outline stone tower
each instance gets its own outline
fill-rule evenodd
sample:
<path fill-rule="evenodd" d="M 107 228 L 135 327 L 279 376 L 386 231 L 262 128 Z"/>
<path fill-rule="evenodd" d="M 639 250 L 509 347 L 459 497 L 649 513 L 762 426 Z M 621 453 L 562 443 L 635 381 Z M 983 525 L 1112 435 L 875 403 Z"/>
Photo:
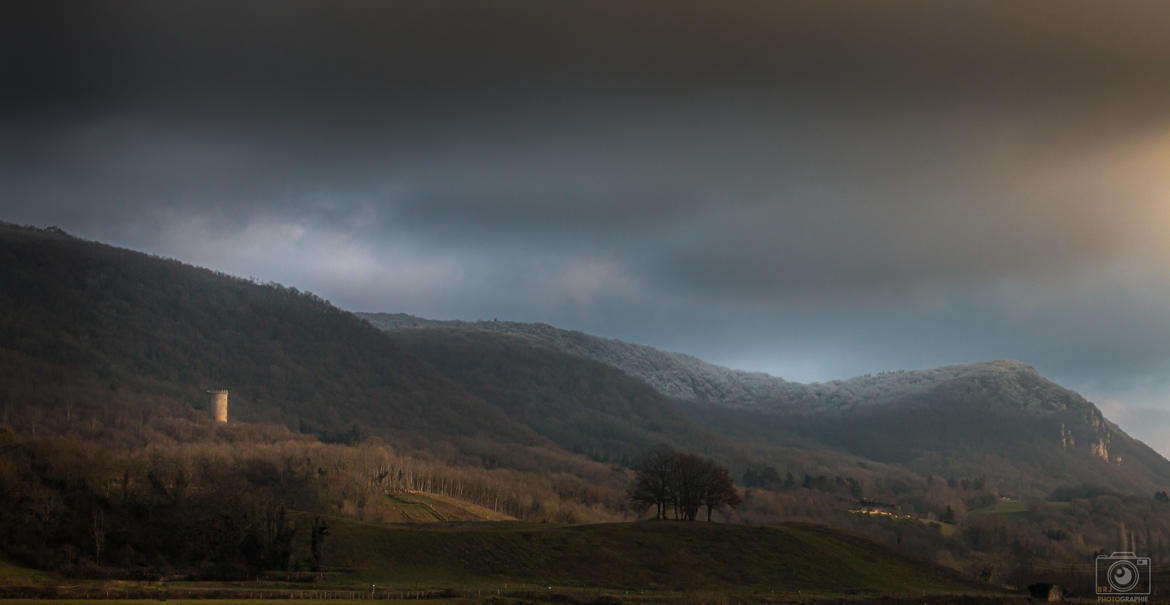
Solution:
<path fill-rule="evenodd" d="M 214 390 L 207 392 L 211 395 L 210 407 L 213 417 L 216 422 L 223 423 L 227 423 L 228 397 L 228 390 Z"/>

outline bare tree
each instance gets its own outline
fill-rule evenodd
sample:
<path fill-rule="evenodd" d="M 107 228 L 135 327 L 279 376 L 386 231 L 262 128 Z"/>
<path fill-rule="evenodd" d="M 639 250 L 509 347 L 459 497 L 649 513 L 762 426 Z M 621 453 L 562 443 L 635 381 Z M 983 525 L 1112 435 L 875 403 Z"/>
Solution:
<path fill-rule="evenodd" d="M 713 510 L 723 506 L 734 508 L 741 502 L 728 471 L 710 460 L 691 454 L 680 453 L 664 445 L 658 445 L 644 453 L 639 462 L 637 476 L 627 492 L 631 501 L 644 507 L 655 506 L 655 519 L 668 519 L 668 511 L 673 509 L 673 518 L 694 521 L 702 507 L 706 506 L 708 522 Z"/>
<path fill-rule="evenodd" d="M 741 503 L 741 499 L 727 470 L 707 461 L 709 465 L 703 485 L 702 504 L 707 508 L 707 521 L 710 522 L 712 510 L 724 506 L 734 509 Z"/>
<path fill-rule="evenodd" d="M 314 571 L 320 571 L 323 559 L 323 545 L 325 537 L 329 535 L 329 528 L 326 522 L 320 516 L 316 516 L 312 519 L 310 536 L 311 540 L 310 545 L 310 553 L 312 558 Z"/>
<path fill-rule="evenodd" d="M 638 464 L 638 474 L 628 494 L 631 500 L 637 504 L 656 507 L 656 519 L 667 519 L 667 504 L 670 500 L 672 477 L 674 473 L 675 459 L 679 454 L 667 445 L 659 444 L 642 454 Z"/>
<path fill-rule="evenodd" d="M 104 512 L 99 508 L 95 507 L 92 512 L 91 532 L 94 543 L 95 553 L 95 563 L 100 566 L 102 549 L 106 538 L 106 534 Z"/>

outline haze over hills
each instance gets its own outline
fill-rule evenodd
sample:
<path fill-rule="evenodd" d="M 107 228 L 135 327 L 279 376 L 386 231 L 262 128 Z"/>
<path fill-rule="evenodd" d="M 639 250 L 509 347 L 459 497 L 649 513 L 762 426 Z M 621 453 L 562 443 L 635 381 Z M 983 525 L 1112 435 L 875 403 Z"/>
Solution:
<path fill-rule="evenodd" d="M 373 325 L 416 342 L 450 340 L 452 331 L 462 331 L 482 340 L 492 333 L 607 364 L 645 382 L 680 405 L 699 424 L 742 441 L 761 443 L 791 442 L 829 448 L 878 461 L 901 464 L 917 472 L 945 476 L 984 476 L 994 478 L 1003 488 L 1018 493 L 1035 493 L 1068 483 L 1092 482 L 1144 491 L 1170 482 L 1170 462 L 1105 419 L 1098 408 L 1076 393 L 1043 378 L 1031 366 L 1006 359 L 921 370 L 888 372 L 822 383 L 800 384 L 765 374 L 723 368 L 692 356 L 539 324 L 493 321 L 438 321 L 402 314 L 358 313 Z M 433 362 L 444 357 L 435 347 L 423 356 Z"/>

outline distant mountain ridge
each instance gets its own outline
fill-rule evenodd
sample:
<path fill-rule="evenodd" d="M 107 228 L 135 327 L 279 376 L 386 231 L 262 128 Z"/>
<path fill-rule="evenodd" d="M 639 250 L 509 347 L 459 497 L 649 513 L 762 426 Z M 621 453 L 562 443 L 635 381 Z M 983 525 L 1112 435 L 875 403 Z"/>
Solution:
<path fill-rule="evenodd" d="M 741 442 L 770 443 L 803 443 L 807 447 L 825 447 L 882 462 L 901 464 L 921 474 L 993 476 L 1012 489 L 1031 491 L 1070 482 L 1098 482 L 1129 490 L 1138 485 L 1144 490 L 1170 483 L 1170 462 L 1105 418 L 1097 407 L 1078 394 L 1042 377 L 1031 365 L 1009 359 L 944 366 L 931 369 L 888 372 L 828 382 L 803 384 L 756 372 L 745 372 L 714 365 L 692 356 L 556 328 L 548 325 L 495 321 L 434 321 L 404 314 L 358 313 L 372 325 L 418 342 L 453 332 L 495 334 L 607 364 L 637 378 L 678 403 L 701 426 Z"/>
<path fill-rule="evenodd" d="M 1033 367 L 1015 360 L 999 360 L 951 365 L 922 370 L 900 370 L 825 382 L 805 383 L 793 382 L 762 372 L 743 371 L 713 364 L 688 354 L 663 351 L 656 348 L 554 327 L 546 324 L 497 321 L 432 320 L 399 313 L 356 313 L 360 317 L 385 330 L 443 327 L 473 329 L 525 337 L 559 350 L 614 366 L 652 386 L 665 396 L 694 403 L 707 403 L 748 410 L 825 412 L 846 410 L 860 405 L 884 403 L 913 393 L 926 391 L 948 381 L 963 379 L 982 380 L 1001 373 L 1022 372 L 1040 376 Z M 1047 407 L 1054 402 L 1028 397 L 1028 403 Z"/>
<path fill-rule="evenodd" d="M 401 313 L 356 313 L 377 327 L 387 330 L 434 327 L 469 328 L 530 338 L 562 351 L 604 363 L 618 368 L 650 385 L 667 397 L 696 402 L 717 403 L 731 407 L 754 408 L 759 401 L 784 398 L 805 399 L 805 385 L 789 382 L 765 373 L 736 370 L 712 364 L 691 355 L 663 351 L 652 347 L 589 335 L 581 332 L 561 329 L 546 324 L 497 321 L 432 320 Z"/>

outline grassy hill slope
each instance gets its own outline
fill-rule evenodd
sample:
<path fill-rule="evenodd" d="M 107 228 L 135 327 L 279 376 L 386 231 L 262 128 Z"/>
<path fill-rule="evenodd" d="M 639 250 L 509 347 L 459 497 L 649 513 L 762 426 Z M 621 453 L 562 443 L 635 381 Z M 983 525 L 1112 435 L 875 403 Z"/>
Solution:
<path fill-rule="evenodd" d="M 404 522 L 427 523 L 462 521 L 516 521 L 513 517 L 467 501 L 440 494 L 417 492 L 402 492 L 386 495 L 387 507 L 392 513 L 386 516 L 393 519 L 395 514 L 401 518 L 395 521 Z"/>
<path fill-rule="evenodd" d="M 573 526 L 539 525 L 513 523 L 386 526 L 336 521 L 330 549 L 344 559 L 338 562 L 356 567 L 345 578 L 387 586 L 428 587 L 495 587 L 522 584 L 559 587 L 589 587 L 684 591 L 714 588 L 745 593 L 834 593 L 913 594 L 968 593 L 984 588 L 951 570 L 909 558 L 866 538 L 820 526 L 792 524 L 774 527 L 672 522 L 651 522 Z"/>
<path fill-rule="evenodd" d="M 333 516 L 325 548 L 330 570 L 323 579 L 308 585 L 286 582 L 279 572 L 260 582 L 174 582 L 170 590 L 176 594 L 284 595 L 293 592 L 343 594 L 375 585 L 383 595 L 441 593 L 459 597 L 537 597 L 545 601 L 592 602 L 600 595 L 673 602 L 688 595 L 795 597 L 915 597 L 947 595 L 995 595 L 998 590 L 943 567 L 902 555 L 865 537 L 821 526 L 797 524 L 762 526 L 674 522 L 648 522 L 569 526 L 507 522 L 493 523 L 371 524 Z M 0 586 L 54 586 L 65 580 L 16 567 L 1 567 Z M 124 582 L 67 580 L 69 594 L 102 594 L 104 590 L 124 591 Z M 162 585 L 150 585 L 151 590 L 162 591 Z"/>
<path fill-rule="evenodd" d="M 2 556 L 0 556 L 0 584 L 27 584 L 48 581 L 51 577 L 46 573 L 11 562 Z"/>

